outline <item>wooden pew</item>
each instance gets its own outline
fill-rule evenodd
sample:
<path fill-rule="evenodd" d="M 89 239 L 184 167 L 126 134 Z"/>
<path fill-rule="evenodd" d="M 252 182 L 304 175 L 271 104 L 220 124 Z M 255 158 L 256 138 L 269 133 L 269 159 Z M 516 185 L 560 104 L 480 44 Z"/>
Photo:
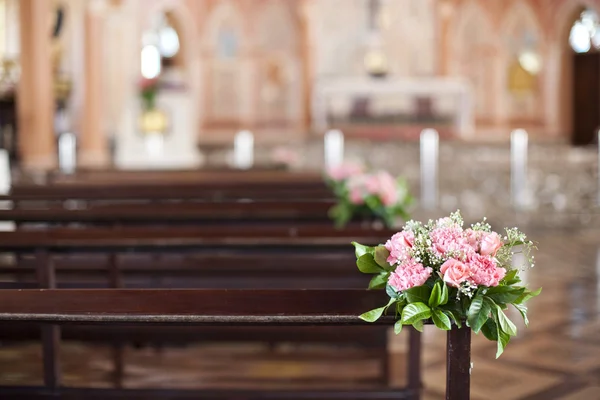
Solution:
<path fill-rule="evenodd" d="M 365 288 L 369 277 L 359 273 L 354 265 L 354 254 L 349 242 L 355 239 L 365 243 L 377 243 L 390 234 L 356 228 L 340 231 L 331 228 L 327 229 L 321 224 L 306 224 L 298 227 L 266 226 L 244 226 L 234 230 L 226 226 L 139 228 L 100 229 L 96 228 L 74 229 L 62 228 L 38 231 L 0 232 L 0 251 L 34 255 L 25 271 L 45 288 L 60 287 L 60 278 L 65 276 L 64 265 L 54 261 L 55 255 L 120 253 L 124 252 L 173 253 L 181 254 L 191 252 L 199 255 L 200 263 L 189 263 L 183 272 L 183 281 L 190 281 L 193 287 L 210 288 Z M 107 335 L 99 335 L 89 330 L 67 330 L 64 335 L 69 338 L 83 338 L 87 340 L 105 340 L 109 337 L 113 342 L 149 341 L 230 340 L 231 333 L 217 330 L 198 332 L 180 330 L 173 336 L 141 329 L 135 330 L 116 330 Z M 127 286 L 131 270 L 124 271 L 116 256 L 111 256 L 107 266 L 82 267 L 83 263 L 71 264 L 70 271 L 77 280 L 69 280 L 70 287 L 85 287 L 81 280 L 104 281 L 104 286 L 117 287 Z M 260 331 L 247 332 L 244 336 L 248 339 L 270 342 L 292 341 L 336 342 L 336 334 L 327 330 L 320 330 L 308 335 L 304 332 L 273 332 L 266 334 Z M 388 377 L 386 328 L 373 333 L 372 340 L 364 341 L 364 331 L 348 329 L 343 342 L 372 347 L 377 352 L 382 363 L 381 380 L 387 382 Z M 29 339 L 36 331 L 10 331 L 6 329 L 0 333 L 6 339 Z M 157 268 L 144 268 L 139 261 L 131 267 L 135 275 L 156 278 Z M 19 272 L 23 279 L 23 264 L 6 267 L 4 272 Z M 166 276 L 172 276 L 178 272 L 163 268 L 161 272 Z M 171 278 L 167 286 L 175 286 L 177 281 Z M 123 370 L 116 357 L 116 371 Z M 121 381 L 122 374 L 117 372 L 116 384 Z M 313 262 L 302 265 L 303 260 Z M 23 287 L 22 279 L 17 285 Z M 153 287 L 145 282 L 144 287 Z M 254 261 L 241 263 L 245 259 Z M 54 341 L 46 337 L 46 342 Z"/>
<path fill-rule="evenodd" d="M 29 199 L 54 198 L 69 198 L 115 200 L 115 198 L 157 200 L 168 198 L 183 199 L 235 199 L 242 198 L 265 199 L 312 199 L 332 198 L 332 193 L 324 183 L 322 175 L 313 173 L 309 174 L 284 172 L 270 173 L 234 172 L 207 172 L 186 174 L 184 178 L 177 174 L 149 174 L 143 179 L 138 173 L 133 178 L 127 174 L 112 174 L 109 179 L 92 178 L 88 179 L 74 178 L 59 182 L 50 181 L 43 184 L 15 183 L 11 189 L 11 195 L 29 197 Z"/>
<path fill-rule="evenodd" d="M 55 332 L 60 325 L 133 325 L 172 326 L 176 325 L 213 326 L 231 325 L 244 326 L 290 325 L 295 326 L 335 326 L 342 336 L 349 325 L 365 325 L 356 316 L 365 310 L 379 306 L 385 299 L 385 293 L 360 290 L 116 290 L 0 290 L 0 321 L 5 324 L 41 323 L 46 333 Z M 58 347 L 59 335 L 48 346 L 51 351 L 45 353 L 44 364 L 45 388 L 0 387 L 0 397 L 7 400 L 24 398 L 33 399 L 189 399 L 196 398 L 229 399 L 415 399 L 420 398 L 421 382 L 415 371 L 420 365 L 409 367 L 408 386 L 403 389 L 393 389 L 321 391 L 307 389 L 300 391 L 281 391 L 197 390 L 193 391 L 159 390 L 115 390 L 61 387 Z M 455 329 L 448 332 L 447 345 L 446 400 L 469 400 L 470 393 L 470 328 Z M 376 324 L 392 325 L 392 321 L 386 317 Z M 417 351 L 416 347 L 410 347 L 411 352 Z"/>

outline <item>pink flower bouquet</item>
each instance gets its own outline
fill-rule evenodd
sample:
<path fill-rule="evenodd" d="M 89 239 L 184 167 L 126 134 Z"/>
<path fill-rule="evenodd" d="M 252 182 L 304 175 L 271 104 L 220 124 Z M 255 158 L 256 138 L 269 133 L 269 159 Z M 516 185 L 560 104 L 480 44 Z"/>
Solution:
<path fill-rule="evenodd" d="M 395 234 L 383 245 L 371 248 L 354 242 L 358 267 L 361 272 L 374 275 L 369 285 L 370 289 L 385 289 L 390 298 L 387 305 L 365 313 L 359 317 L 368 322 L 373 322 L 380 318 L 390 307 L 395 310 L 396 321 L 394 328 L 398 334 L 404 325 L 410 325 L 422 331 L 424 322 L 430 320 L 440 329 L 450 330 L 453 323 L 459 327 L 464 323 L 476 333 L 482 332 L 487 339 L 497 341 L 497 358 L 501 355 L 512 336 L 516 336 L 517 328 L 504 313 L 510 304 L 518 310 L 528 326 L 526 301 L 540 294 L 541 290 L 531 291 L 520 285 L 519 268 L 512 267 L 512 257 L 516 251 L 522 252 L 530 265 L 534 266 L 533 245 L 517 228 L 506 229 L 504 236 L 492 231 L 490 226 L 484 221 L 464 230 L 461 214 L 457 211 L 449 217 L 424 224 L 410 220 L 401 232 Z"/>
<path fill-rule="evenodd" d="M 408 219 L 407 208 L 412 201 L 405 180 L 395 178 L 385 171 L 379 171 L 371 173 L 365 172 L 362 166 L 355 164 L 344 164 L 329 171 L 326 180 L 332 188 L 338 200 L 337 204 L 330 210 L 330 215 L 338 227 L 342 227 L 354 217 L 378 219 L 382 221 L 389 227 L 393 226 L 397 217 Z"/>

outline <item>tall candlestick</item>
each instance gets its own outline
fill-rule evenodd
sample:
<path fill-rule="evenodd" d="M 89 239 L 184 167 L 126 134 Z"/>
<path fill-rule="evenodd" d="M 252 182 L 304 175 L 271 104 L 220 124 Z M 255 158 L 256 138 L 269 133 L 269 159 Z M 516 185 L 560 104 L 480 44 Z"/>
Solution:
<path fill-rule="evenodd" d="M 74 134 L 69 132 L 64 132 L 59 136 L 58 149 L 58 155 L 59 167 L 61 171 L 66 174 L 70 174 L 74 172 L 76 167 L 76 138 Z"/>
<path fill-rule="evenodd" d="M 528 182 L 527 175 L 528 153 L 528 135 L 526 131 L 522 129 L 516 129 L 511 134 L 511 188 L 513 204 L 517 209 L 521 209 L 526 206 L 527 198 L 527 186 Z"/>
<path fill-rule="evenodd" d="M 249 131 L 245 130 L 239 132 L 236 136 L 234 140 L 234 164 L 236 168 L 241 169 L 248 169 L 252 167 L 254 160 L 254 141 L 253 134 Z"/>
<path fill-rule="evenodd" d="M 421 132 L 420 139 L 420 152 L 421 186 L 421 204 L 424 209 L 433 209 L 437 206 L 438 194 L 438 166 L 439 144 L 439 135 L 437 131 L 433 129 L 426 129 Z"/>
<path fill-rule="evenodd" d="M 325 167 L 328 169 L 335 167 L 343 163 L 344 157 L 344 137 L 342 132 L 338 130 L 330 130 L 325 134 L 324 143 Z"/>

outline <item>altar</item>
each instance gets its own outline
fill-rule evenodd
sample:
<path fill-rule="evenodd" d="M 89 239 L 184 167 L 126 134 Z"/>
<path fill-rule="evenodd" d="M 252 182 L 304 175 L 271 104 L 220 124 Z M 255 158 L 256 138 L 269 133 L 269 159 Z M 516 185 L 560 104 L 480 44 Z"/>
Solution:
<path fill-rule="evenodd" d="M 474 134 L 474 105 L 471 85 L 464 79 L 439 77 L 427 78 L 382 78 L 356 77 L 354 78 L 329 78 L 318 81 L 313 88 L 312 103 L 313 128 L 315 132 L 323 133 L 329 129 L 366 123 L 372 129 L 376 129 L 377 125 L 400 127 L 434 127 L 447 124 L 453 136 L 464 138 Z"/>

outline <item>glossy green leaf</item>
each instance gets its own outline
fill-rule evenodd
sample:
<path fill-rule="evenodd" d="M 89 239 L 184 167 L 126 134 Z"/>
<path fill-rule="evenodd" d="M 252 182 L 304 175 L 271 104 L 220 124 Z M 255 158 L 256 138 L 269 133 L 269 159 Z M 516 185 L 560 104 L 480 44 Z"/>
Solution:
<path fill-rule="evenodd" d="M 391 298 L 397 298 L 399 297 L 399 293 L 391 286 L 388 284 L 387 283 L 385 288 L 386 290 L 386 294 Z M 389 278 L 389 275 L 385 275 L 388 276 Z"/>
<path fill-rule="evenodd" d="M 528 310 L 526 306 L 522 304 L 513 304 L 513 305 L 520 313 L 521 314 L 525 324 L 525 326 L 529 327 L 529 321 L 527 315 L 527 310 Z"/>
<path fill-rule="evenodd" d="M 432 291 L 428 300 L 429 305 L 432 309 L 437 307 L 441 304 L 442 296 L 442 290 L 440 282 L 437 282 L 434 286 Z"/>
<path fill-rule="evenodd" d="M 419 321 L 415 321 L 412 325 L 417 331 L 422 332 L 424 331 L 424 320 L 417 320 Z"/>
<path fill-rule="evenodd" d="M 496 316 L 496 322 L 498 325 L 500 330 L 510 336 L 516 336 L 517 332 L 517 329 L 513 322 L 507 317 L 499 306 L 496 306 L 495 312 Z"/>
<path fill-rule="evenodd" d="M 448 286 L 443 282 L 441 282 L 442 291 L 439 305 L 444 305 L 448 303 L 449 299 L 449 293 Z"/>
<path fill-rule="evenodd" d="M 399 320 L 395 322 L 394 326 L 394 330 L 395 334 L 400 334 L 402 330 L 403 326 L 402 322 L 403 321 Z"/>
<path fill-rule="evenodd" d="M 451 310 L 443 310 L 443 311 L 454 323 L 458 328 L 461 328 L 462 326 L 462 321 L 459 315 L 455 311 Z"/>
<path fill-rule="evenodd" d="M 514 288 L 507 286 L 499 286 L 491 288 L 487 291 L 486 296 L 493 300 L 497 304 L 505 304 L 515 302 L 524 292 L 526 288 Z"/>
<path fill-rule="evenodd" d="M 417 303 L 419 302 L 428 304 L 432 289 L 424 285 L 422 286 L 416 287 L 403 291 L 403 292 L 408 303 Z"/>
<path fill-rule="evenodd" d="M 532 292 L 530 291 L 525 291 L 518 299 L 513 302 L 516 304 L 523 304 L 529 300 L 530 299 L 537 296 L 541 293 L 542 289 L 543 288 L 539 288 L 538 290 Z"/>
<path fill-rule="evenodd" d="M 390 252 L 384 247 L 386 246 L 377 246 L 374 251 L 374 259 L 377 264 L 381 267 L 386 270 L 391 271 L 394 269 L 387 261 L 387 257 L 388 259 Z"/>
<path fill-rule="evenodd" d="M 481 331 L 486 338 L 491 341 L 497 341 L 498 339 L 498 335 L 497 328 L 496 324 L 492 318 L 489 318 L 483 325 L 481 329 Z"/>
<path fill-rule="evenodd" d="M 355 248 L 355 254 L 357 258 L 357 259 L 364 255 L 365 254 L 373 254 L 374 251 L 372 247 L 366 246 L 363 245 L 356 242 L 352 242 L 352 244 Z"/>
<path fill-rule="evenodd" d="M 497 341 L 497 348 L 496 359 L 499 358 L 502 353 L 503 353 L 505 348 L 508 344 L 510 340 L 510 335 L 505 332 L 501 329 L 500 324 L 496 323 L 498 340 Z"/>
<path fill-rule="evenodd" d="M 438 309 L 434 309 L 432 313 L 431 317 L 436 327 L 443 330 L 450 330 L 451 328 L 451 322 L 447 315 L 442 311 Z"/>
<path fill-rule="evenodd" d="M 485 301 L 485 297 L 479 295 L 474 298 L 469 309 L 468 314 L 468 319 L 469 325 L 473 331 L 473 332 L 478 333 L 483 325 L 488 319 L 491 311 L 491 307 L 489 303 Z"/>
<path fill-rule="evenodd" d="M 521 280 L 518 276 L 519 269 L 513 269 L 509 270 L 501 282 L 505 285 L 509 286 L 512 285 L 519 283 Z"/>
<path fill-rule="evenodd" d="M 366 253 L 368 254 L 364 254 L 358 258 L 357 263 L 358 269 L 362 272 L 368 274 L 373 274 L 377 273 L 386 272 L 375 262 L 372 254 Z"/>
<path fill-rule="evenodd" d="M 404 307 L 401 319 L 404 324 L 413 324 L 417 321 L 430 318 L 431 316 L 431 309 L 425 304 L 421 302 L 411 303 Z"/>
<path fill-rule="evenodd" d="M 377 289 L 382 289 L 386 287 L 389 275 L 389 273 L 380 273 L 380 274 L 373 276 L 373 277 L 370 281 L 368 288 L 372 290 Z"/>
<path fill-rule="evenodd" d="M 386 311 L 390 306 L 391 305 L 395 303 L 397 301 L 394 299 L 389 299 L 389 301 L 387 305 L 386 306 L 371 310 L 359 316 L 359 318 L 367 322 L 374 322 L 378 320 Z"/>

